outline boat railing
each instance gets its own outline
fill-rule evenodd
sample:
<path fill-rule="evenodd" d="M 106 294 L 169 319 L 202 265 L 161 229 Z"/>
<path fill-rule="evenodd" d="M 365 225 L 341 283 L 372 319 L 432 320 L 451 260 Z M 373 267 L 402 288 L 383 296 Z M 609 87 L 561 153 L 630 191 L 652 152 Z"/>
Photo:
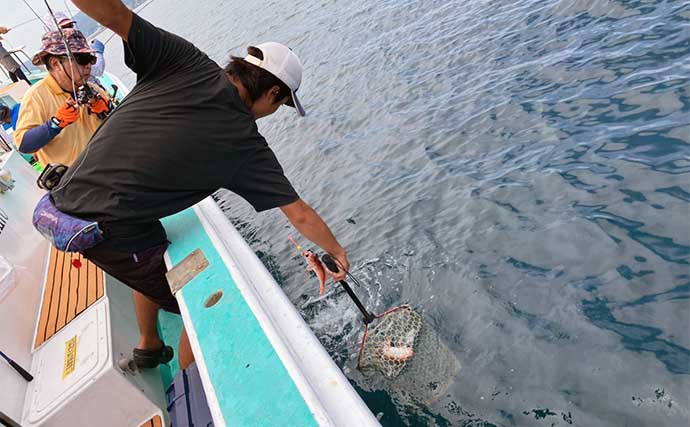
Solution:
<path fill-rule="evenodd" d="M 31 74 L 34 72 L 26 65 L 27 63 L 31 64 L 31 58 L 24 50 L 25 46 L 21 46 L 8 50 L 8 52 L 17 63 L 25 70 L 27 75 Z M 0 66 L 0 69 L 8 80 L 10 77 L 9 72 L 4 67 Z M 22 59 L 21 55 L 22 56 L 26 59 Z"/>

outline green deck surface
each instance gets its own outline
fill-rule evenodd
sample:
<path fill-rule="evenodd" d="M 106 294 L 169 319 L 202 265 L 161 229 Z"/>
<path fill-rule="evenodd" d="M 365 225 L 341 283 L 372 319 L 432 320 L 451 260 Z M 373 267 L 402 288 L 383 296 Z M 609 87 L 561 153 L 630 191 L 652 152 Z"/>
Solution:
<path fill-rule="evenodd" d="M 188 308 L 208 372 L 223 415 L 228 425 L 249 426 L 314 426 L 318 425 L 292 380 L 239 291 L 231 275 L 192 209 L 189 209 L 163 220 L 171 245 L 167 251 L 174 266 L 197 248 L 202 250 L 210 265 L 195 277 L 180 291 Z M 204 305 L 209 296 L 219 290 L 224 294 L 218 303 L 208 309 Z M 163 328 L 163 333 L 177 333 Z"/>
<path fill-rule="evenodd" d="M 183 326 L 181 317 L 178 315 L 166 312 L 161 310 L 158 317 L 158 327 L 160 336 L 166 344 L 172 346 L 175 351 L 174 359 L 166 365 L 161 365 L 160 370 L 163 383 L 166 390 L 179 370 L 178 355 L 177 349 L 178 349 L 180 334 Z"/>

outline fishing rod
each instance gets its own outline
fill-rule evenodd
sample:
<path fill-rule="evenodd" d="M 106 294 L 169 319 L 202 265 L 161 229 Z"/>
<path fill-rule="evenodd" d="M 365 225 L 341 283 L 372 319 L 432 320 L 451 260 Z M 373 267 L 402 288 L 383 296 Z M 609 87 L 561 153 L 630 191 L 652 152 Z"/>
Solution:
<path fill-rule="evenodd" d="M 22 22 L 13 26 L 9 27 L 10 30 L 13 30 L 26 24 L 30 23 L 39 19 L 35 17 L 28 20 Z"/>
<path fill-rule="evenodd" d="M 0 424 L 7 427 L 21 427 L 21 425 L 19 424 L 7 415 L 1 411 L 0 412 Z"/>
<path fill-rule="evenodd" d="M 43 0 L 50 14 L 61 37 L 67 51 L 68 60 L 70 64 L 70 68 L 72 69 L 76 68 L 82 81 L 84 81 L 84 77 L 79 68 L 72 65 L 76 61 L 71 50 L 68 45 L 67 40 L 47 0 Z M 43 25 L 46 30 L 50 32 L 50 26 L 47 25 L 33 7 L 29 4 L 27 0 L 22 0 L 23 2 Z M 70 74 L 70 79 L 72 84 L 73 94 L 75 98 L 78 98 L 76 87 L 74 80 L 73 74 Z M 88 96 L 90 89 L 86 83 L 79 88 L 81 89 L 83 86 Z"/>
<path fill-rule="evenodd" d="M 152 3 L 155 0 L 149 0 L 148 2 L 144 4 L 137 8 L 134 12 L 135 13 L 139 14 L 142 10 Z M 114 31 L 103 43 L 103 44 L 107 44 L 115 35 L 117 35 Z"/>
<path fill-rule="evenodd" d="M 68 60 L 73 73 L 70 73 L 70 78 L 72 85 L 74 99 L 78 105 L 91 105 L 100 99 L 108 105 L 108 110 L 95 113 L 100 119 L 105 119 L 113 107 L 111 102 L 103 99 L 101 95 L 90 87 L 79 66 L 76 66 L 76 59 L 70 47 L 64 32 L 47 0 L 43 0 L 52 18 L 60 35 L 67 52 Z M 75 87 L 74 72 L 75 67 L 82 83 L 78 88 Z M 62 63 L 63 70 L 67 74 Z"/>
<path fill-rule="evenodd" d="M 76 21 L 74 18 L 74 16 L 68 4 L 67 0 L 63 0 L 63 3 L 71 19 L 76 22 Z"/>
<path fill-rule="evenodd" d="M 87 92 L 89 88 L 79 67 L 73 67 L 73 59 L 76 64 L 76 59 L 73 54 L 70 48 L 66 37 L 62 29 L 59 24 L 55 15 L 47 0 L 43 0 L 50 14 L 61 37 L 67 52 L 68 60 L 72 73 L 70 73 L 70 77 L 75 98 L 79 98 L 78 97 L 73 76 L 73 72 L 74 68 L 76 68 L 81 80 L 84 84 L 81 86 L 86 88 Z M 64 71 L 64 65 L 63 68 Z"/>
<path fill-rule="evenodd" d="M 50 28 L 43 20 L 28 2 L 27 0 L 22 0 L 25 5 L 30 9 L 39 21 L 43 24 L 44 28 L 45 29 L 49 32 Z"/>
<path fill-rule="evenodd" d="M 33 380 L 33 376 L 27 371 L 23 368 L 17 363 L 4 353 L 5 352 L 0 351 L 0 356 L 8 362 L 10 366 L 12 366 L 25 380 L 29 382 Z"/>

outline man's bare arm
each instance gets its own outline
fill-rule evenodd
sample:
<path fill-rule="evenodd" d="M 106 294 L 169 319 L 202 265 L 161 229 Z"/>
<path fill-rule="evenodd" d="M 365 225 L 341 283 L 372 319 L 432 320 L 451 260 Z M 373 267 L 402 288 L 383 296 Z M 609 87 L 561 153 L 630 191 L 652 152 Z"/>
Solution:
<path fill-rule="evenodd" d="M 344 248 L 339 244 L 329 228 L 319 215 L 305 202 L 301 199 L 297 201 L 281 207 L 282 211 L 297 230 L 305 237 L 333 256 L 336 260 L 345 270 L 349 270 L 349 263 Z M 345 272 L 341 270 L 338 274 L 330 274 L 335 280 L 345 280 Z"/>
<path fill-rule="evenodd" d="M 127 42 L 129 32 L 132 22 L 132 11 L 127 8 L 120 0 L 72 0 L 75 6 L 102 25 L 110 29 Z"/>

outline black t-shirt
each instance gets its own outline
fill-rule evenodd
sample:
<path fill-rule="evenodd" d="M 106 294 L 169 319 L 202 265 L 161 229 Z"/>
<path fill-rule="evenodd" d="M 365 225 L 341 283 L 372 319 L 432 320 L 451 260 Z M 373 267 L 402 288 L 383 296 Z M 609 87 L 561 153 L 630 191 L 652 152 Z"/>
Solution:
<path fill-rule="evenodd" d="M 51 193 L 56 206 L 62 211 L 80 218 L 98 222 L 106 232 L 106 246 L 123 251 L 138 251 L 165 241 L 166 235 L 158 219 L 178 212 L 198 202 L 222 186 L 245 198 L 258 212 L 297 201 L 299 197 L 285 176 L 274 154 L 258 131 L 254 117 L 241 100 L 238 91 L 218 65 L 188 41 L 156 27 L 134 14 L 125 49 L 125 62 L 137 75 L 137 83 L 131 92 L 95 133 L 87 147 L 62 179 L 58 188 Z"/>

